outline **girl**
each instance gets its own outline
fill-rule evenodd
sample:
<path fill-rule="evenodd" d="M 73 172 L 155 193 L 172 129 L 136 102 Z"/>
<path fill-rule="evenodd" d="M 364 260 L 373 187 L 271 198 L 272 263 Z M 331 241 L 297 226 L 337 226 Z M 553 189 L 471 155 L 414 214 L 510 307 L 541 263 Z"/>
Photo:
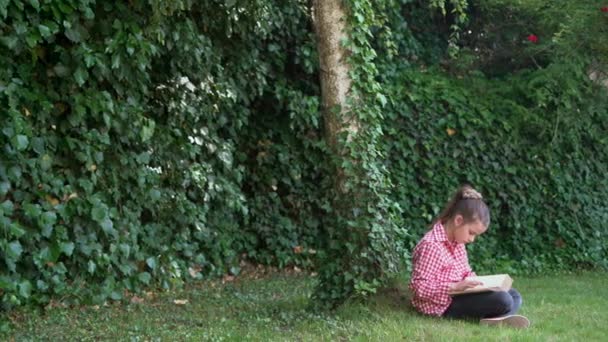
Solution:
<path fill-rule="evenodd" d="M 413 253 L 412 274 L 409 287 L 413 294 L 412 304 L 421 313 L 434 316 L 454 318 L 480 319 L 480 323 L 491 325 L 507 325 L 523 329 L 529 326 L 527 317 L 515 315 L 522 303 L 522 298 L 516 290 L 468 294 L 451 297 L 450 292 L 463 290 L 482 284 L 478 282 L 464 279 L 470 276 L 476 276 L 469 265 L 465 244 L 471 243 L 488 229 L 490 221 L 489 211 L 480 193 L 469 186 L 462 186 L 435 220 L 432 228 L 416 246 Z"/>

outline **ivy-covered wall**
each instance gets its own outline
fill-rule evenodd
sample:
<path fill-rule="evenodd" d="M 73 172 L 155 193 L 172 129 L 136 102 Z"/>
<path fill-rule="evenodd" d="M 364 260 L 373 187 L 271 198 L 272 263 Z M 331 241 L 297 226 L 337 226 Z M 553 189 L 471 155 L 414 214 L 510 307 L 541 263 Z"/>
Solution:
<path fill-rule="evenodd" d="M 606 71 L 608 37 L 599 33 L 608 28 L 608 10 L 591 1 L 563 4 L 558 1 L 520 4 L 509 1 L 472 1 L 466 28 L 460 33 L 459 50 L 455 58 L 446 59 L 437 42 L 449 42 L 450 20 L 422 15 L 429 10 L 416 2 L 401 8 L 395 24 L 405 17 L 413 30 L 398 46 L 398 57 L 382 63 L 381 75 L 389 101 L 386 109 L 385 146 L 395 190 L 391 193 L 404 210 L 404 222 L 414 237 L 419 238 L 459 184 L 466 182 L 474 184 L 484 195 L 491 209 L 492 221 L 489 231 L 469 248 L 472 265 L 480 272 L 539 272 L 608 266 L 607 230 L 604 224 L 608 218 L 608 195 L 605 190 L 608 183 L 608 130 L 607 89 L 589 75 L 596 70 Z M 426 29 L 431 21 L 444 28 L 432 32 Z M 558 20 L 558 13 L 571 13 L 566 21 Z M 406 242 L 411 249 L 416 242 L 415 238 Z"/>
<path fill-rule="evenodd" d="M 589 80 L 589 71 L 606 69 L 606 36 L 592 33 L 606 29 L 608 15 L 593 2 L 554 1 L 571 12 L 567 21 L 540 2 L 472 1 L 466 12 L 468 23 L 443 15 L 427 1 L 349 1 L 355 87 L 368 131 L 357 151 L 365 169 L 371 202 L 360 242 L 371 246 L 352 246 L 333 230 L 340 228 L 332 216 L 331 159 L 323 142 L 316 46 L 309 1 L 170 1 L 17 0 L 0 2 L 0 232 L 0 294 L 4 309 L 29 302 L 43 303 L 58 295 L 70 302 L 103 302 L 149 286 L 175 287 L 188 280 L 239 272 L 240 258 L 268 264 L 311 266 L 316 257 L 341 279 L 324 278 L 320 299 L 340 300 L 345 295 L 370 292 L 381 284 L 384 271 L 395 269 L 394 256 L 407 267 L 410 249 L 459 182 L 470 181 L 483 192 L 493 211 L 491 231 L 471 247 L 471 262 L 479 271 L 534 272 L 581 267 L 607 267 L 607 222 L 608 108 L 605 89 Z M 350 261 L 333 257 L 343 251 Z M 447 13 L 460 1 L 449 1 Z"/>
<path fill-rule="evenodd" d="M 51 296 L 67 296 L 68 301 L 101 302 L 122 297 L 125 289 L 132 292 L 149 285 L 175 286 L 187 279 L 218 276 L 228 272 L 239 274 L 239 261 L 245 254 L 256 261 L 281 265 L 307 263 L 320 223 L 318 191 L 324 177 L 318 143 L 318 89 L 315 76 L 316 57 L 309 12 L 305 4 L 264 1 L 233 2 L 64 0 L 58 1 L 0 1 L 0 106 L 1 110 L 0 211 L 0 293 L 4 307 L 29 302 L 47 302 Z"/>

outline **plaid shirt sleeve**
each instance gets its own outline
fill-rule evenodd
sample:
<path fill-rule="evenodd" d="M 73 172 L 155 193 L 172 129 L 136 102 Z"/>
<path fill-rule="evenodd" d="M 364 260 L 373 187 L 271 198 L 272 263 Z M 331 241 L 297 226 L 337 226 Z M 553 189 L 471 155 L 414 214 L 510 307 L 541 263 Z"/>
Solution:
<path fill-rule="evenodd" d="M 453 280 L 448 279 L 444 279 L 442 270 L 446 265 L 446 257 L 441 248 L 434 243 L 424 242 L 415 247 L 413 258 L 413 269 L 410 287 L 414 296 L 413 304 L 423 313 L 431 315 L 440 316 L 451 303 L 451 298 L 448 293 L 449 285 Z"/>

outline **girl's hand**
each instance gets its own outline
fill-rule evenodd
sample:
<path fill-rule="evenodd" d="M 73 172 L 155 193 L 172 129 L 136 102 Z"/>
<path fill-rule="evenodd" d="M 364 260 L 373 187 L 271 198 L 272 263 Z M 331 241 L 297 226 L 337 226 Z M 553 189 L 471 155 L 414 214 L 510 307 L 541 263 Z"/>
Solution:
<path fill-rule="evenodd" d="M 479 285 L 483 285 L 483 283 L 479 281 L 473 280 L 463 280 L 458 282 L 452 283 L 449 286 L 449 292 L 456 292 L 463 291 L 467 289 L 475 287 Z"/>

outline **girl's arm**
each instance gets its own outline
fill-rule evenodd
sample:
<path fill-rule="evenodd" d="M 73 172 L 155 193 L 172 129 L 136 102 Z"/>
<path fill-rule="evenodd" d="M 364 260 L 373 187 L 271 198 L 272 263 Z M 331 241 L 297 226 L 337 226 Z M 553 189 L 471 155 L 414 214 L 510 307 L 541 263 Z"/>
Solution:
<path fill-rule="evenodd" d="M 438 304 L 448 304 L 450 301 L 449 293 L 451 281 L 447 278 L 443 279 L 441 269 L 446 264 L 445 257 L 440 249 L 432 243 L 422 243 L 415 248 L 413 259 L 413 269 L 410 287 L 415 297 Z"/>

